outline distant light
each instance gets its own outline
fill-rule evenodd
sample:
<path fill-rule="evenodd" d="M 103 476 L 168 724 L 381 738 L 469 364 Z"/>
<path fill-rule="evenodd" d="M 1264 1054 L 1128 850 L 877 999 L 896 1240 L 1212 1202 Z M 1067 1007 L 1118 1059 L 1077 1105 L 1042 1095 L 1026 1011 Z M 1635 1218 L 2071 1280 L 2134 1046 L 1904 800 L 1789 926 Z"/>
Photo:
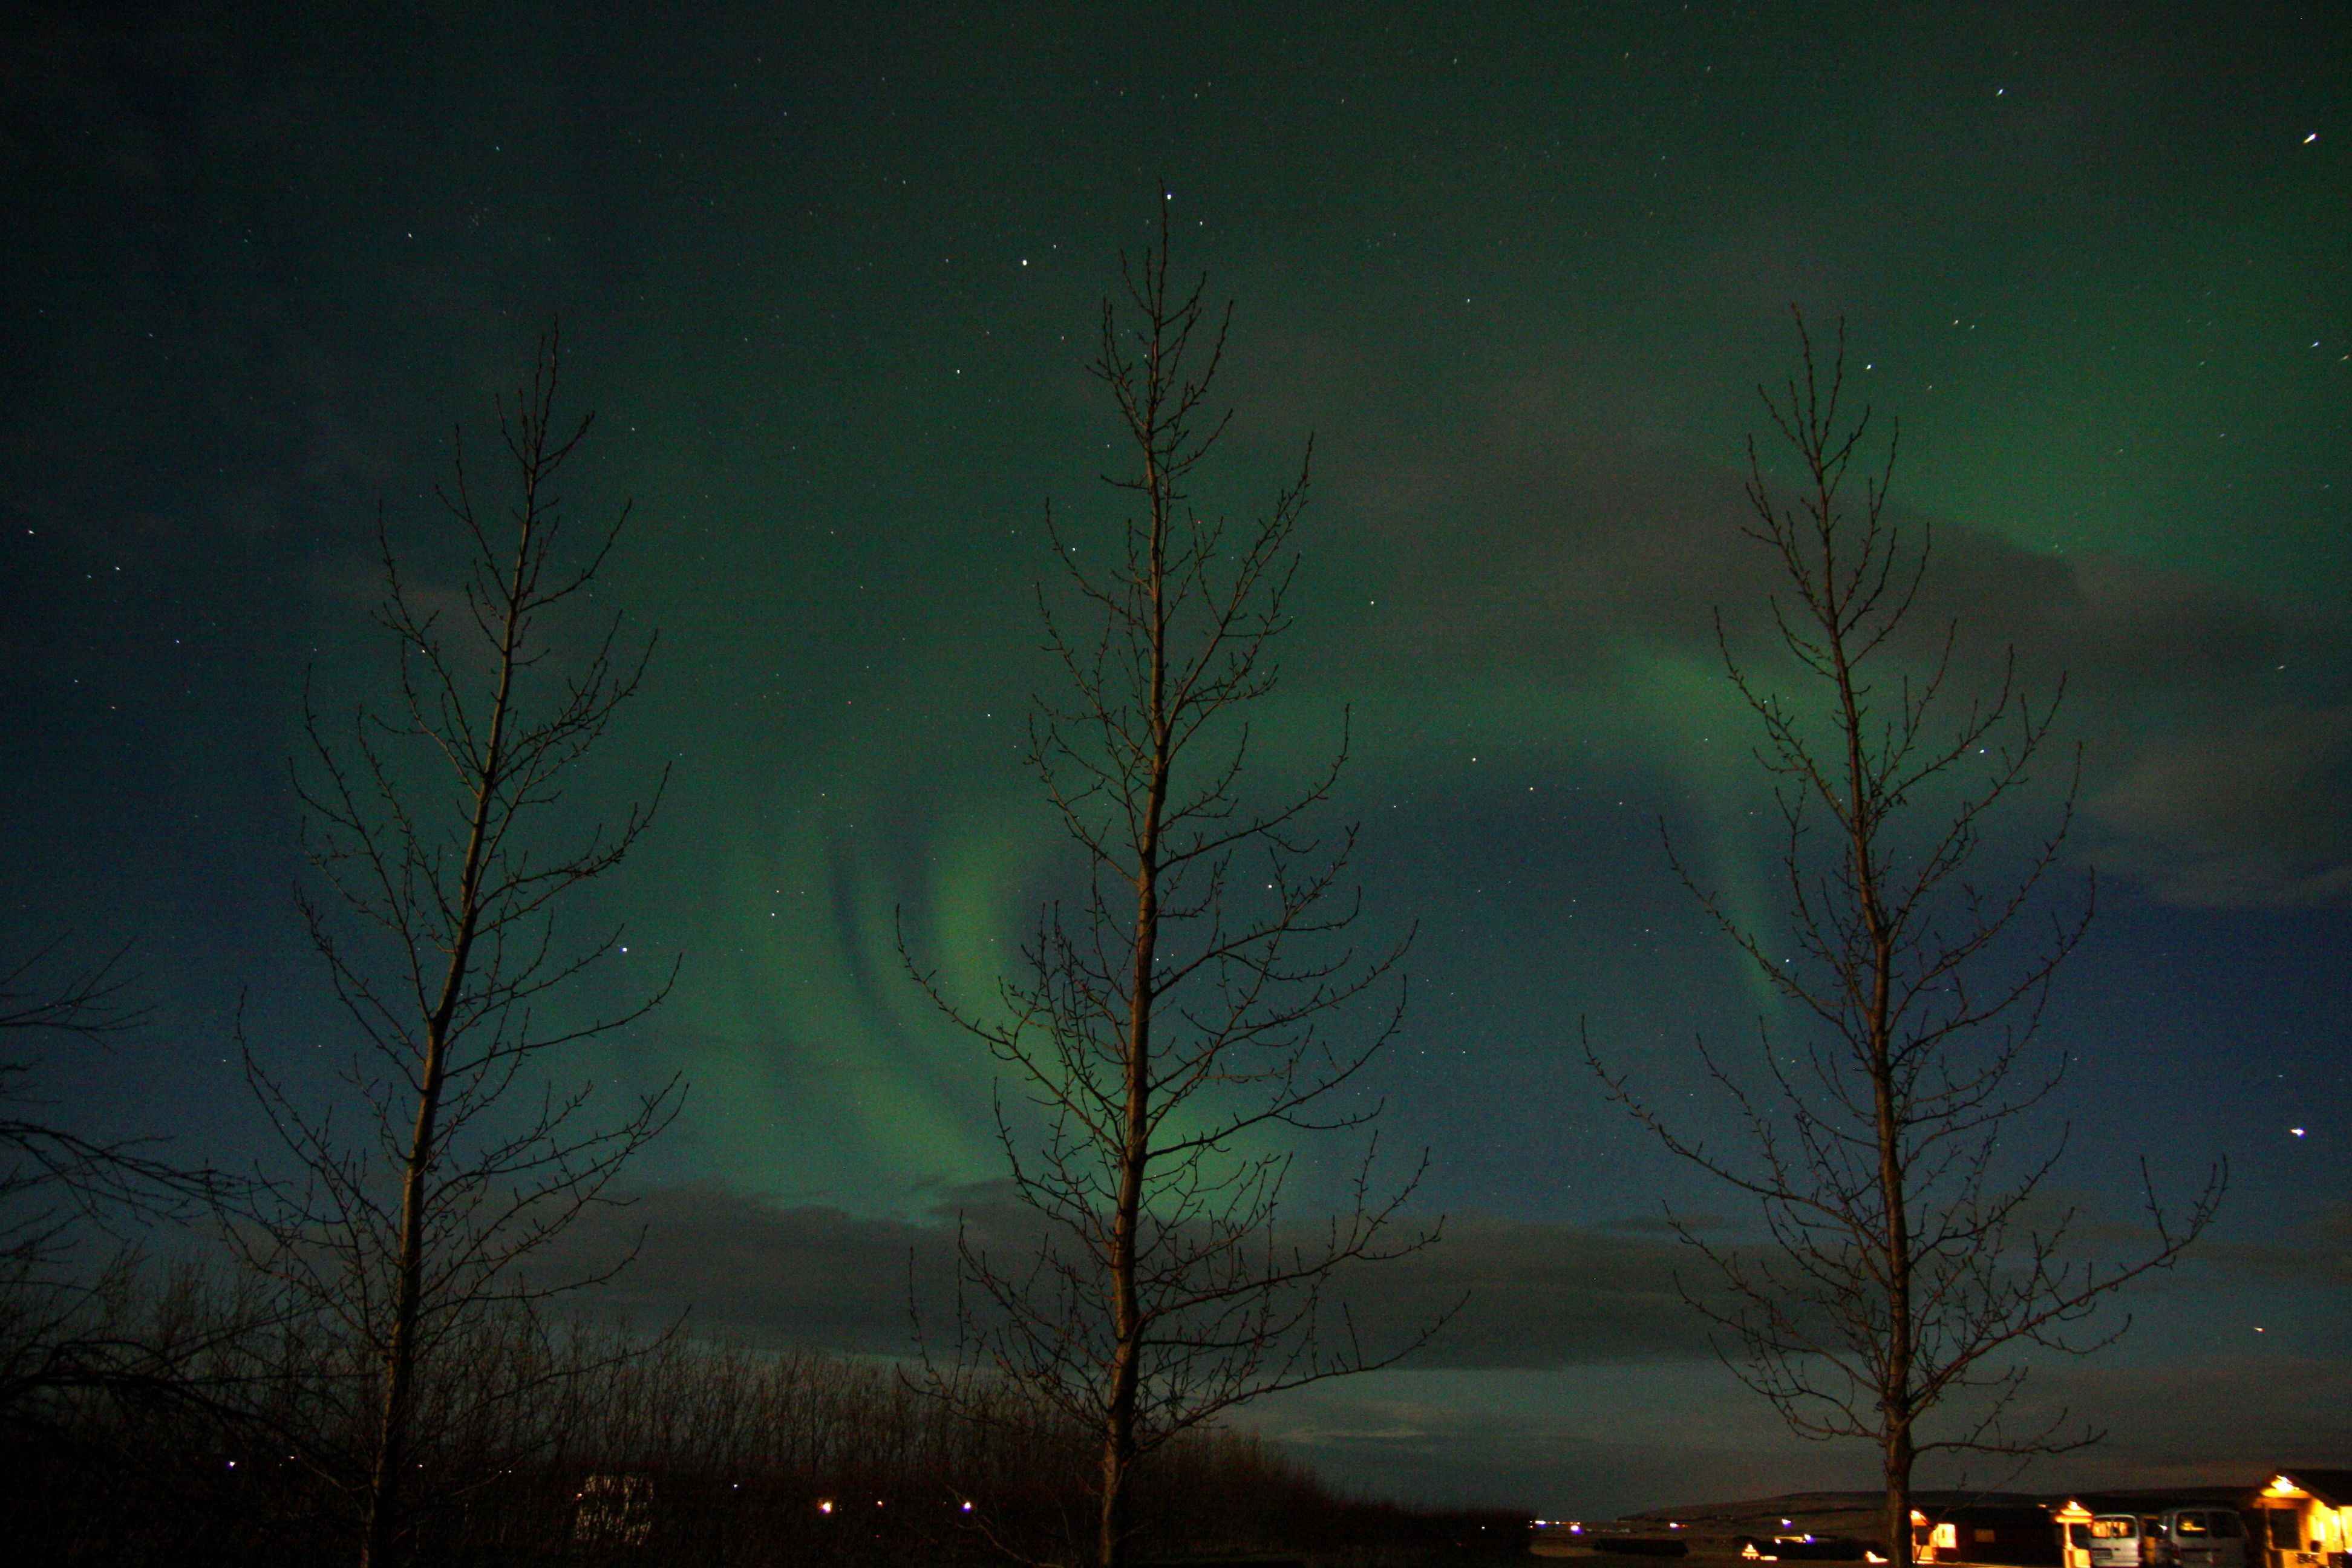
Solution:
<path fill-rule="evenodd" d="M 964 1500 L 961 1505 L 961 1510 L 967 1512 L 971 1511 L 973 1505 L 970 1500 Z"/>
<path fill-rule="evenodd" d="M 2294 1136 L 2300 1138 L 2305 1136 L 2305 1131 L 2304 1128 L 2296 1127 L 2289 1130 Z"/>
<path fill-rule="evenodd" d="M 2315 142 L 2317 138 L 2317 134 L 2315 132 L 2306 135 L 2304 141 L 2304 144 L 2309 144 Z"/>
<path fill-rule="evenodd" d="M 821 1500 L 818 1506 L 821 1513 L 829 1514 L 834 1510 L 834 1503 L 830 1500 Z"/>

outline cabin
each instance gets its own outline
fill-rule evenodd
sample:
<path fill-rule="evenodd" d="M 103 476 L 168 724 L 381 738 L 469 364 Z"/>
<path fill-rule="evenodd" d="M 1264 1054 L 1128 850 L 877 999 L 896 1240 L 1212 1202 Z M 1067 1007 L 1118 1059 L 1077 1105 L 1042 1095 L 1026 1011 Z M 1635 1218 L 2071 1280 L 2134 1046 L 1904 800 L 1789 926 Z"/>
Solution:
<path fill-rule="evenodd" d="M 2352 1568 L 2352 1469 L 2286 1468 L 2273 1473 L 2267 1483 L 2046 1494 L 1914 1492 L 1912 1515 L 1914 1563 L 1954 1568 Z M 1805 1562 L 1885 1563 L 1882 1492 L 1820 1492 L 1661 1510 L 1609 1521 L 1536 1521 L 1529 1549 L 1549 1557 L 1637 1556 L 1699 1558 L 1740 1563 Z"/>
<path fill-rule="evenodd" d="M 2352 1469 L 2278 1469 L 2263 1486 L 2181 1486 L 2096 1493 L 1912 1493 L 1912 1562 L 1968 1568 L 2352 1568 Z M 1745 1502 L 1710 1502 L 1598 1521 L 1539 1518 L 1528 1546 L 1536 1556 L 1683 1556 L 1768 1564 L 1806 1560 L 1873 1564 L 1886 1562 L 1879 1517 L 1885 1493 L 1790 1493 Z"/>
<path fill-rule="evenodd" d="M 2262 1568 L 2352 1568 L 2352 1470 L 2300 1468 L 2278 1471 L 2243 1508 L 2262 1552 Z"/>
<path fill-rule="evenodd" d="M 2052 1505 L 2032 1501 L 1928 1500 L 1913 1510 L 1915 1561 L 1921 1563 L 1985 1564 L 2018 1568 L 2089 1568 L 2067 1561 L 2065 1530 L 2054 1521 Z"/>

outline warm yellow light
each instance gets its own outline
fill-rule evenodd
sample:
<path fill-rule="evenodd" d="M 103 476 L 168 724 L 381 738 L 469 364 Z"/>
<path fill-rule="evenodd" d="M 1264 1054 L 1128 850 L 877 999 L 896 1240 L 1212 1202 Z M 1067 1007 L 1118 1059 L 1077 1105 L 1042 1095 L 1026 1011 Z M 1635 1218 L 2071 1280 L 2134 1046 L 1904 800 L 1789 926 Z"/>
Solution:
<path fill-rule="evenodd" d="M 2286 1477 L 2282 1475 L 2274 1478 L 2265 1489 L 2265 1495 L 2282 1497 L 2298 1497 L 2305 1494 Z"/>

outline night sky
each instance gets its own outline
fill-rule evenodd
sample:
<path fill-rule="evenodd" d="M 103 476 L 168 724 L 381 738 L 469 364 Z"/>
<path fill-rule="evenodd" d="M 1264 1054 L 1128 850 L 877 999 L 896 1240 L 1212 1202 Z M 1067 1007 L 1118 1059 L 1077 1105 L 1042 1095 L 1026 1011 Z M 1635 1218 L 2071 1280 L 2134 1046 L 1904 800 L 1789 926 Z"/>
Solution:
<path fill-rule="evenodd" d="M 343 1041 L 294 910 L 297 811 L 287 781 L 304 680 L 348 703 L 385 668 L 365 622 L 378 500 L 425 582 L 446 568 L 430 489 L 560 313 L 572 407 L 600 414 L 569 497 L 583 514 L 637 505 L 603 595 L 661 638 L 651 678 L 572 802 L 583 821 L 675 767 L 656 831 L 594 905 L 629 925 L 614 986 L 685 955 L 670 1005 L 562 1067 L 618 1093 L 687 1073 L 688 1110 L 637 1174 L 646 1252 L 617 1294 L 647 1313 L 689 1300 L 709 1331 L 887 1353 L 903 1347 L 908 1251 L 930 1268 L 958 1207 L 993 1223 L 988 1065 L 906 978 L 894 921 L 961 994 L 983 991 L 1069 866 L 1020 750 L 1030 694 L 1047 686 L 1031 585 L 1052 568 L 1044 506 L 1082 542 L 1115 529 L 1113 417 L 1086 372 L 1099 301 L 1168 202 L 1180 262 L 1237 303 L 1225 389 L 1237 417 L 1203 506 L 1261 510 L 1314 436 L 1316 483 L 1283 689 L 1264 717 L 1254 789 L 1275 795 L 1353 732 L 1335 816 L 1360 819 L 1367 940 L 1417 928 L 1409 1027 L 1376 1076 L 1390 1149 L 1430 1151 L 1422 1209 L 1452 1216 L 1444 1247 L 1362 1290 L 1368 1321 L 1392 1329 L 1467 1281 L 1474 1303 L 1411 1367 L 1271 1402 L 1249 1417 L 1341 1481 L 1401 1496 L 1589 1511 L 1874 1479 L 1867 1451 L 1798 1445 L 1717 1365 L 1674 1292 L 1663 1209 L 1748 1221 L 1607 1105 L 1583 1065 L 1577 1028 L 1699 1128 L 1717 1127 L 1689 1043 L 1748 1038 L 1766 1003 L 1666 868 L 1660 819 L 1711 885 L 1761 898 L 1767 805 L 1712 637 L 1758 650 L 1764 564 L 1736 532 L 1756 385 L 1790 364 L 1790 304 L 1849 333 L 1853 386 L 1904 426 L 1896 506 L 1937 541 L 1928 617 L 1960 622 L 1959 681 L 1981 689 L 2010 647 L 2085 760 L 2062 910 L 2097 875 L 2097 921 L 2058 982 L 2044 1041 L 2074 1067 L 2018 1149 L 2072 1134 L 2061 1184 L 2088 1245 L 2129 1247 L 2139 1161 L 2175 1196 L 2226 1157 L 2232 1190 L 2202 1259 L 2133 1295 L 2130 1337 L 2039 1385 L 2112 1436 L 2025 1485 L 2247 1478 L 2281 1462 L 2352 1464 L 2352 1088 L 2347 1080 L 2352 752 L 2352 30 L 2330 5 L 1621 4 L 1575 5 L 463 6 L 69 6 L 6 27 L 0 376 L 0 905 L 11 950 L 129 951 L 148 1026 L 51 1064 L 58 1119 L 233 1165 L 268 1156 L 232 1060 L 237 1005 L 264 1058 L 322 1089 Z M 1342 1162 L 1307 1149 L 1299 1201 L 1327 1199 Z"/>

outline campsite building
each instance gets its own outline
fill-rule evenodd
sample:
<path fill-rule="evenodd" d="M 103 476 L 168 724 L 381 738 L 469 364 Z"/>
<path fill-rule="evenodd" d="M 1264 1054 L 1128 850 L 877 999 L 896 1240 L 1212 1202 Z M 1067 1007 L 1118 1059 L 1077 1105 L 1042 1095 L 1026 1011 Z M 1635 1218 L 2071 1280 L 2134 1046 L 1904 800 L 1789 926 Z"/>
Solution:
<path fill-rule="evenodd" d="M 2277 1472 L 2244 1510 L 2260 1520 L 2258 1537 L 2263 1549 L 2263 1568 L 2352 1568 L 2352 1470 L 2299 1468 Z"/>

